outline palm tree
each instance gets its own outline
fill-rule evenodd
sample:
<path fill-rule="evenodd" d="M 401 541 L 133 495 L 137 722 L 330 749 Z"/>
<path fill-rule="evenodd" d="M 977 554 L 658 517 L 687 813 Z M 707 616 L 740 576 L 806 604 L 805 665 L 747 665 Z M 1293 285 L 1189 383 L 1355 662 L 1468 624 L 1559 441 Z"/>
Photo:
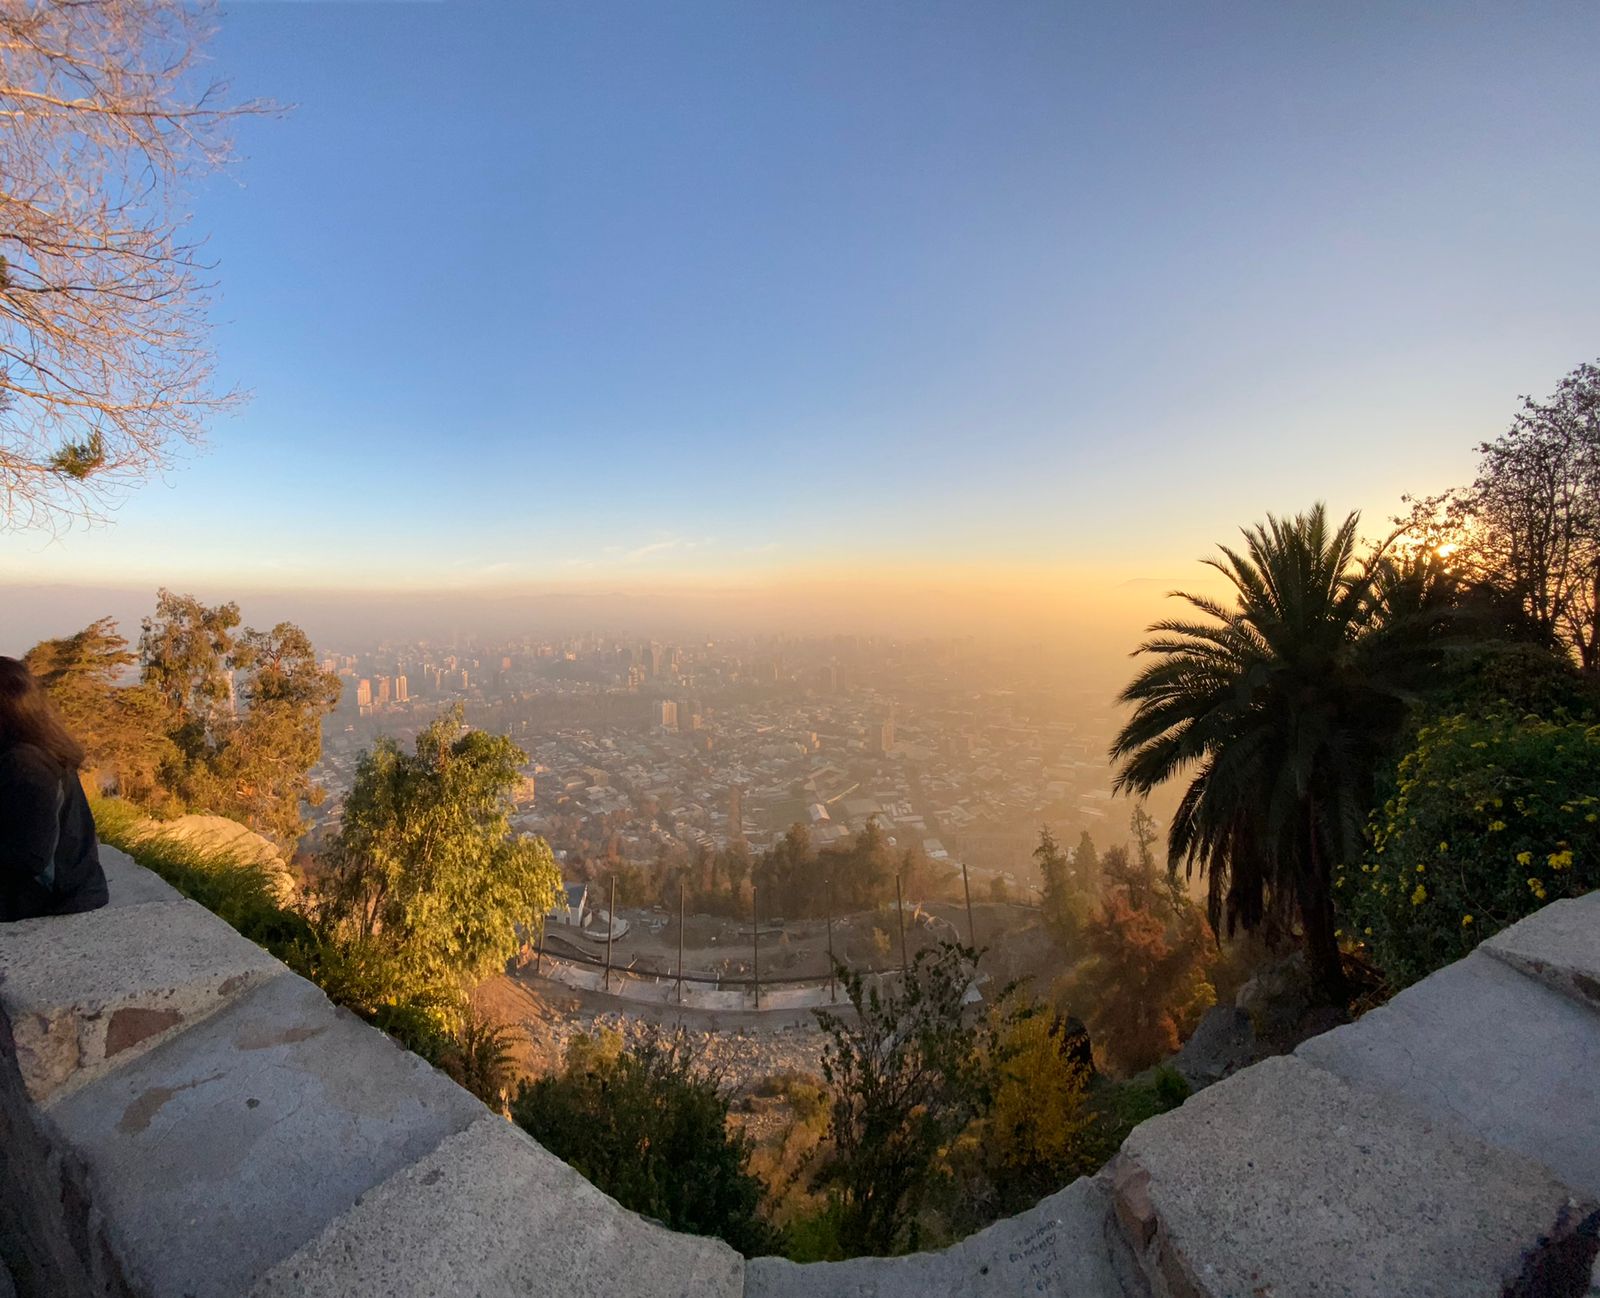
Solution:
<path fill-rule="evenodd" d="M 1436 665 L 1451 589 L 1431 555 L 1405 565 L 1394 557 L 1393 538 L 1358 558 L 1357 513 L 1331 529 L 1322 504 L 1305 514 L 1244 530 L 1244 553 L 1220 546 L 1222 558 L 1206 559 L 1234 588 L 1234 608 L 1198 595 L 1175 592 L 1206 620 L 1162 620 L 1134 653 L 1152 659 L 1119 697 L 1135 709 L 1112 745 L 1117 791 L 1143 796 L 1170 778 L 1193 773 L 1169 829 L 1169 862 L 1208 879 L 1208 915 L 1217 931 L 1299 921 L 1311 975 L 1333 1003 L 1347 996 L 1335 930 L 1331 880 L 1336 866 L 1357 854 L 1374 796 L 1374 778 L 1403 720 L 1408 701 Z"/>

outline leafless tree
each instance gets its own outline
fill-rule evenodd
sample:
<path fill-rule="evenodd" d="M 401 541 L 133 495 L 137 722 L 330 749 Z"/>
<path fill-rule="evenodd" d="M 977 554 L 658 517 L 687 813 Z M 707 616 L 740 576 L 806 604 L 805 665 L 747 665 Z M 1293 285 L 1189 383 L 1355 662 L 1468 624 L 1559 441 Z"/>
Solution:
<path fill-rule="evenodd" d="M 229 121 L 265 105 L 228 105 L 225 86 L 199 74 L 200 52 L 211 31 L 209 7 L 179 0 L 0 0 L 0 530 L 58 526 L 75 518 L 94 518 L 119 491 L 170 464 L 177 450 L 200 439 L 211 416 L 237 399 L 215 385 L 207 319 L 208 270 L 187 230 L 186 186 L 226 162 Z"/>
<path fill-rule="evenodd" d="M 1434 497 L 1407 498 L 1414 512 L 1405 522 L 1414 538 L 1449 555 L 1449 562 L 1467 582 L 1500 592 L 1519 610 L 1522 627 L 1534 637 L 1566 651 L 1586 672 L 1600 674 L 1600 363 L 1585 363 L 1570 372 L 1546 402 L 1526 396 L 1508 431 L 1494 442 L 1481 443 L 1479 471 L 1473 484 Z"/>

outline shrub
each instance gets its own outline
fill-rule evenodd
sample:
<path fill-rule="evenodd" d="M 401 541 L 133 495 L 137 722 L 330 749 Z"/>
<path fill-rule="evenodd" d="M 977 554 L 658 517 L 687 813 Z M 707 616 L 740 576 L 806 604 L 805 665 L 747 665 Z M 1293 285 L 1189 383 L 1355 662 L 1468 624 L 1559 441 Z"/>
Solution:
<path fill-rule="evenodd" d="M 772 1234 L 758 1215 L 763 1186 L 746 1168 L 750 1148 L 744 1136 L 728 1132 L 728 1102 L 715 1077 L 699 1068 L 684 1036 L 654 1038 L 632 1050 L 620 1049 L 620 1041 L 576 1038 L 560 1074 L 521 1085 L 511 1105 L 513 1121 L 625 1206 L 681 1231 L 719 1236 L 748 1256 L 770 1250 Z"/>
<path fill-rule="evenodd" d="M 128 854 L 301 975 L 318 985 L 334 1003 L 345 1006 L 457 1081 L 487 1103 L 497 1103 L 510 1078 L 506 1030 L 484 1024 L 471 1015 L 459 990 L 446 984 L 400 993 L 404 981 L 395 951 L 379 939 L 336 934 L 280 902 L 273 877 L 256 862 L 236 860 L 227 853 L 142 834 L 147 821 L 143 811 L 117 798 L 102 798 L 91 803 L 99 840 Z"/>
<path fill-rule="evenodd" d="M 1377 815 L 1368 858 L 1335 876 L 1345 935 L 1362 944 L 1393 985 L 1402 987 L 1469 953 L 1480 941 L 1558 897 L 1579 895 L 1600 885 L 1600 726 L 1496 711 L 1483 716 L 1449 715 L 1420 729 L 1414 747 L 1398 765 L 1394 792 Z"/>

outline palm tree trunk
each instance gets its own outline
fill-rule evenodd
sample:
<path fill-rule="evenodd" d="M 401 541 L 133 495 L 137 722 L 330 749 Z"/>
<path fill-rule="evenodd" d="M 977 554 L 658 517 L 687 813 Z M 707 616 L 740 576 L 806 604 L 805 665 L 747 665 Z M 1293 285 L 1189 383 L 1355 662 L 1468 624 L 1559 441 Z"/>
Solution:
<path fill-rule="evenodd" d="M 1315 992 L 1329 1004 L 1343 1008 L 1349 1003 L 1349 991 L 1344 975 L 1337 937 L 1331 883 L 1320 846 L 1316 825 L 1315 799 L 1311 799 L 1307 814 L 1305 868 L 1298 873 L 1298 899 L 1301 916 L 1304 949 Z"/>

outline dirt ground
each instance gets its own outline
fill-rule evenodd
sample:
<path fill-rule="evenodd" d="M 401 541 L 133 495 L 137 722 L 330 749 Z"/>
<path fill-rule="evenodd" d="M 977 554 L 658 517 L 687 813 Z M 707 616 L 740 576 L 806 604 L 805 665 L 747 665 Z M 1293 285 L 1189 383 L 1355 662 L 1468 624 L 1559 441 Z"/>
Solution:
<path fill-rule="evenodd" d="M 559 1068 L 569 1042 L 580 1033 L 592 1035 L 602 1030 L 618 1031 L 631 1044 L 654 1030 L 686 1030 L 703 1062 L 739 1091 L 758 1079 L 785 1071 L 816 1072 L 823 1037 L 810 1010 L 745 1013 L 716 1012 L 643 1005 L 607 995 L 573 990 L 543 978 L 503 975 L 484 982 L 473 995 L 478 1010 L 492 1020 L 517 1027 L 514 1058 L 520 1071 L 529 1076 L 543 1076 Z"/>

